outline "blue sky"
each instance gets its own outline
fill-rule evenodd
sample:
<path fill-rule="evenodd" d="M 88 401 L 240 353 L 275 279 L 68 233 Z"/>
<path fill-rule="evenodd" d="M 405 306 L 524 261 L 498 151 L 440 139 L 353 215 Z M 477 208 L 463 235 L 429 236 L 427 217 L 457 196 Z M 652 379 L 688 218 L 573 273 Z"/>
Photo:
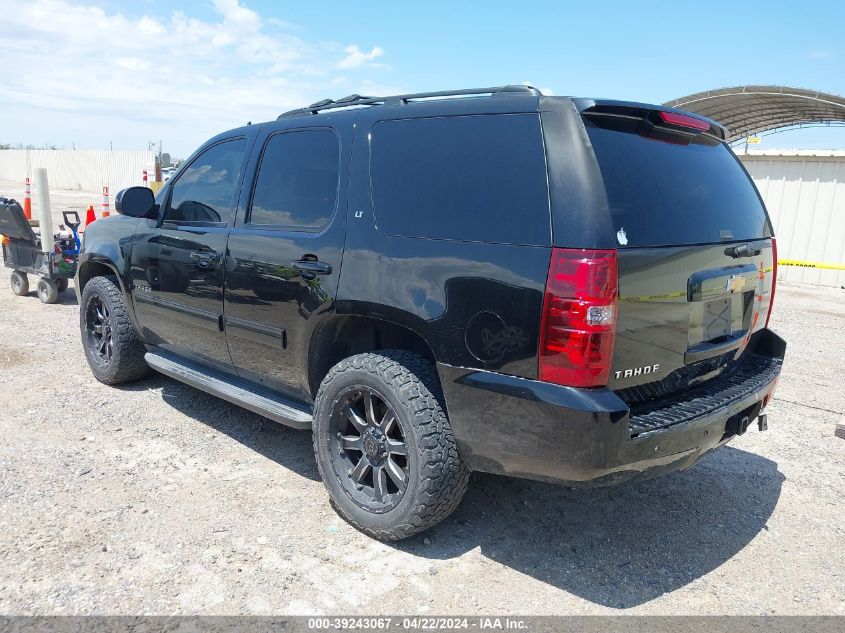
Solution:
<path fill-rule="evenodd" d="M 149 141 L 163 139 L 164 149 L 184 157 L 209 136 L 242 123 L 273 118 L 278 112 L 322 98 L 361 92 L 373 94 L 528 82 L 557 95 L 601 96 L 657 103 L 709 88 L 758 83 L 787 85 L 845 94 L 845 2 L 634 3 L 630 2 L 375 2 L 274 2 L 263 0 L 133 1 L 0 0 L 5 32 L 0 41 L 0 76 L 5 87 L 0 108 L 0 142 L 44 144 L 83 148 L 146 148 Z M 845 147 L 845 128 L 795 131 L 766 137 L 761 147 Z"/>

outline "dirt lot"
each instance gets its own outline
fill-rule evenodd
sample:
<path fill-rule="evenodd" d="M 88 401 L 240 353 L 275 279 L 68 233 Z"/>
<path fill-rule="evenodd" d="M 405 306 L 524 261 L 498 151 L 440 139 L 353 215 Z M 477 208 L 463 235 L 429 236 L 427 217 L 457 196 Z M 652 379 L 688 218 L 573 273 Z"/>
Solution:
<path fill-rule="evenodd" d="M 0 614 L 340 613 L 583 614 L 599 613 L 700 614 L 845 614 L 845 441 L 834 437 L 834 425 L 845 415 L 845 290 L 781 286 L 772 325 L 789 343 L 786 366 L 769 413 L 770 431 L 748 433 L 690 470 L 653 481 L 597 491 L 573 491 L 544 484 L 476 474 L 460 510 L 433 531 L 397 545 L 381 544 L 357 533 L 334 514 L 319 480 L 308 434 L 287 429 L 161 376 L 121 388 L 109 388 L 92 379 L 79 344 L 77 303 L 69 291 L 58 305 L 44 306 L 33 296 L 17 299 L 10 291 L 7 271 L 0 271 L 0 568 Z M 52 200 L 80 208 L 98 197 L 75 193 Z"/>

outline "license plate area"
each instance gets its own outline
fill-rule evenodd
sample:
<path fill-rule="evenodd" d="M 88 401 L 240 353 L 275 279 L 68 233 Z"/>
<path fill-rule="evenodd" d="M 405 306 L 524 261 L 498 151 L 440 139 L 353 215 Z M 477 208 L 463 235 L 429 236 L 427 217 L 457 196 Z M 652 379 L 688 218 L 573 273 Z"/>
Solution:
<path fill-rule="evenodd" d="M 733 309 L 736 297 L 733 297 L 724 299 L 707 301 L 703 303 L 704 307 L 702 317 L 702 336 L 704 341 L 710 341 L 722 338 L 731 334 L 734 330 L 734 318 Z"/>
<path fill-rule="evenodd" d="M 716 299 L 690 304 L 690 323 L 688 339 L 688 346 L 690 350 L 704 343 L 715 344 L 733 339 L 740 335 L 744 335 L 750 327 L 754 295 L 753 291 L 747 291 L 721 299 Z"/>
<path fill-rule="evenodd" d="M 700 271 L 693 274 L 688 280 L 688 299 L 690 310 L 688 345 L 690 350 L 704 343 L 711 344 L 726 341 L 749 329 L 753 310 L 753 300 L 757 268 L 752 264 L 747 264 Z"/>

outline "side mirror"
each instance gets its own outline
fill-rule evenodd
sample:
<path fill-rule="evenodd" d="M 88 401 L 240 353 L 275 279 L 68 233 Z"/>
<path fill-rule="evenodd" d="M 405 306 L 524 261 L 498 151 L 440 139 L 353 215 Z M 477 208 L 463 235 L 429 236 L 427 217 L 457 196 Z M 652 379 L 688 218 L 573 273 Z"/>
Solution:
<path fill-rule="evenodd" d="M 149 217 L 155 206 L 155 198 L 151 189 L 141 186 L 134 186 L 119 191 L 115 198 L 115 210 L 122 215 L 139 218 Z"/>

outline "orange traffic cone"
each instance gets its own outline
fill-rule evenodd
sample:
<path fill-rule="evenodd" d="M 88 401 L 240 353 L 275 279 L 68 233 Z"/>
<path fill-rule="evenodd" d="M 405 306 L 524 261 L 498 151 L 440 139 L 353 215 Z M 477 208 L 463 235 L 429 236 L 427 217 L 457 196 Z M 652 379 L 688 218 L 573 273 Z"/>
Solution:
<path fill-rule="evenodd" d="M 103 197 L 101 217 L 105 218 L 110 216 L 109 191 L 108 186 L 103 186 Z"/>
<path fill-rule="evenodd" d="M 94 210 L 93 205 L 89 205 L 86 214 L 85 228 L 86 227 L 97 219 Z"/>
<path fill-rule="evenodd" d="M 31 194 L 30 179 L 26 177 L 25 182 L 25 190 L 24 203 L 23 207 L 25 218 L 29 221 L 32 217 L 32 209 Z"/>

